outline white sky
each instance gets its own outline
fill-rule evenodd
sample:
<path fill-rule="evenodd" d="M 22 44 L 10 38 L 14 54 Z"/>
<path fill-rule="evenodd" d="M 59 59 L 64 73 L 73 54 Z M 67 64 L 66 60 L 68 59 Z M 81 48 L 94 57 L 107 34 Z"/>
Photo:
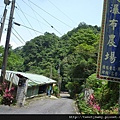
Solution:
<path fill-rule="evenodd" d="M 22 26 L 17 26 L 13 24 L 13 27 L 11 35 L 10 43 L 13 47 L 14 48 L 24 45 L 26 43 L 23 41 L 28 41 L 37 36 L 42 35 L 46 32 L 54 33 L 58 36 L 61 36 L 65 34 L 69 31 L 78 26 L 80 22 L 84 22 L 89 25 L 96 25 L 101 26 L 102 16 L 103 4 L 103 0 L 16 0 L 16 6 L 14 14 L 14 22 L 20 23 L 20 24 L 34 29 L 41 32 L 41 33 L 28 29 Z M 0 45 L 5 45 L 6 35 L 7 31 L 5 29 L 7 29 L 10 10 L 11 4 L 6 8 L 8 9 L 6 22 L 5 25 L 2 37 Z M 5 5 L 4 4 L 4 0 L 0 0 L 0 17 L 1 19 L 4 9 Z M 52 25 L 55 29 L 51 28 Z M 22 42 L 22 43 L 20 42 L 21 40 Z M 14 36 L 16 35 L 17 37 Z M 21 38 L 22 36 L 22 40 Z"/>

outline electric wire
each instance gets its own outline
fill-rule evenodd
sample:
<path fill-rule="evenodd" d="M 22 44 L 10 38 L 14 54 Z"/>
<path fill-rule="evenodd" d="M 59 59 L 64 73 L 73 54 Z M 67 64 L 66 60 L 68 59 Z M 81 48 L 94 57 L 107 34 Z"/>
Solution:
<path fill-rule="evenodd" d="M 20 38 L 16 36 L 18 35 L 16 35 L 12 32 L 13 35 L 23 44 L 25 44 L 19 39 Z"/>
<path fill-rule="evenodd" d="M 13 28 L 12 28 L 22 40 L 26 43 L 26 42 L 17 31 Z"/>
<path fill-rule="evenodd" d="M 28 16 L 41 23 L 48 27 L 50 27 L 48 25 L 44 23 L 30 15 L 25 12 L 23 13 L 26 14 Z M 20 15 L 19 18 L 21 19 Z M 17 10 L 19 10 L 18 8 Z M 19 15 L 18 13 L 17 15 Z M 24 23 L 24 22 L 23 21 L 23 23 Z"/>
<path fill-rule="evenodd" d="M 75 24 L 76 24 L 72 19 L 61 10 L 54 4 L 49 0 L 48 1 L 56 8 L 65 16 L 71 21 Z"/>
<path fill-rule="evenodd" d="M 17 11 L 16 12 L 18 16 L 22 22 L 24 24 L 25 24 L 23 20 L 21 18 Z M 28 29 L 29 34 L 33 37 L 33 36 L 29 30 Z M 17 10 L 19 10 L 18 8 Z"/>
<path fill-rule="evenodd" d="M 37 7 L 46 13 L 60 22 L 69 27 L 72 28 L 72 27 L 60 20 L 51 14 L 40 7 L 34 3 L 30 0 L 27 0 L 30 2 L 35 6 Z"/>
<path fill-rule="evenodd" d="M 22 26 L 29 29 L 39 33 L 43 34 L 45 34 L 41 32 L 32 28 L 26 26 L 18 23 L 17 22 L 13 22 L 14 24 L 18 26 Z"/>
<path fill-rule="evenodd" d="M 18 43 L 12 38 L 14 37 L 11 37 L 15 44 L 18 45 Z"/>
<path fill-rule="evenodd" d="M 39 25 L 43 32 L 42 26 L 41 26 L 37 17 L 29 1 L 29 5 L 24 1 L 22 0 L 26 5 L 30 7 L 33 12 L 34 15 Z"/>
<path fill-rule="evenodd" d="M 39 16 L 49 25 L 50 25 L 51 29 L 52 28 L 56 31 L 61 35 L 62 35 L 58 30 L 53 27 L 53 25 L 52 25 L 40 15 L 38 14 L 40 13 L 38 13 L 25 2 L 24 3 L 29 7 Z M 24 0 L 22 0 L 22 1 L 23 1 Z"/>
<path fill-rule="evenodd" d="M 24 16 L 31 27 L 32 28 L 33 28 L 31 24 L 27 18 L 22 10 L 18 4 L 17 5 Z M 36 31 L 35 34 L 37 35 Z"/>

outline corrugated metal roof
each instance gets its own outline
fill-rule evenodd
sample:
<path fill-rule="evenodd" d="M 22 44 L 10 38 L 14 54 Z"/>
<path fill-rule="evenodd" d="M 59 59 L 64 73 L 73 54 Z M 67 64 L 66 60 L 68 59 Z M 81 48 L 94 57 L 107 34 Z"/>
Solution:
<path fill-rule="evenodd" d="M 36 74 L 26 73 L 21 72 L 13 71 L 6 70 L 6 77 L 5 75 L 6 80 L 11 81 L 12 76 L 13 78 L 13 83 L 17 85 L 18 85 L 19 77 L 15 74 L 19 74 L 27 78 L 28 78 L 28 86 L 33 86 L 45 84 L 56 83 L 56 81 L 45 76 Z M 1 74 L 1 69 L 0 72 Z"/>

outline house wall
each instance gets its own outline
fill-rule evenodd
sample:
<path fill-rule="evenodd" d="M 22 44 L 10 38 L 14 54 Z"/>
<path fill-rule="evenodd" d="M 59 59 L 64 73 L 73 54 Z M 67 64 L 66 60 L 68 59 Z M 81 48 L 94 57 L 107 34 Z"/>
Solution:
<path fill-rule="evenodd" d="M 40 86 L 31 86 L 33 87 L 28 87 L 26 97 L 32 97 L 38 95 L 39 87 Z"/>
<path fill-rule="evenodd" d="M 31 97 L 36 96 L 40 94 L 46 93 L 47 96 L 48 91 L 48 87 L 51 86 L 51 88 L 53 84 L 44 84 L 46 85 L 42 85 L 29 87 L 28 86 L 27 93 L 26 97 Z"/>

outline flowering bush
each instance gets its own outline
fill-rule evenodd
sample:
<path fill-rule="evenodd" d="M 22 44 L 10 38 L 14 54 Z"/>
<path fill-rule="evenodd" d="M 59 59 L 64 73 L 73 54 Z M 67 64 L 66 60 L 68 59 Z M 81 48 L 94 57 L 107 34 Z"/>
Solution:
<path fill-rule="evenodd" d="M 88 104 L 93 107 L 93 108 L 99 112 L 100 112 L 100 108 L 99 103 L 98 105 L 95 101 L 94 95 L 92 94 L 91 94 L 88 101 Z"/>
<path fill-rule="evenodd" d="M 5 82 L 3 82 L 0 86 L 0 93 L 2 97 L 1 104 L 9 105 L 9 106 L 13 103 L 14 99 L 14 87 L 13 87 L 10 89 L 8 89 L 8 84 Z"/>
<path fill-rule="evenodd" d="M 87 104 L 86 101 L 84 99 L 84 93 L 82 93 L 79 95 L 78 96 L 76 100 L 77 105 L 80 113 L 83 114 L 118 114 L 118 105 L 119 107 L 118 103 L 113 107 L 110 108 L 112 109 L 102 109 L 99 105 L 98 103 L 97 105 L 97 103 L 94 96 L 92 98 L 91 96 L 89 100 Z"/>

